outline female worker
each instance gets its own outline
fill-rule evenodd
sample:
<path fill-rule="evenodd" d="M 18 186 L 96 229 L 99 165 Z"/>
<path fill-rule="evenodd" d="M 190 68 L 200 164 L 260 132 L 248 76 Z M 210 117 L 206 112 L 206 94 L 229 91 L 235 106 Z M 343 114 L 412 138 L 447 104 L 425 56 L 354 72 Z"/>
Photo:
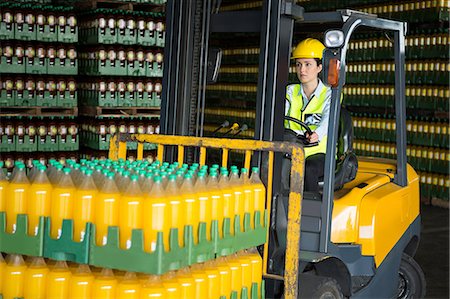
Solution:
<path fill-rule="evenodd" d="M 311 143 L 318 142 L 318 145 L 304 148 L 306 161 L 305 166 L 304 191 L 319 191 L 318 183 L 324 172 L 324 165 L 326 148 L 330 106 L 331 90 L 328 86 L 325 86 L 318 76 L 322 69 L 322 58 L 325 47 L 319 40 L 308 38 L 298 44 L 293 52 L 292 59 L 295 59 L 296 71 L 300 84 L 292 84 L 287 86 L 285 115 L 295 118 L 305 123 L 311 129 L 312 134 L 308 135 L 300 125 L 291 121 L 285 121 L 285 127 L 290 129 L 296 132 L 305 134 L 306 139 Z"/>

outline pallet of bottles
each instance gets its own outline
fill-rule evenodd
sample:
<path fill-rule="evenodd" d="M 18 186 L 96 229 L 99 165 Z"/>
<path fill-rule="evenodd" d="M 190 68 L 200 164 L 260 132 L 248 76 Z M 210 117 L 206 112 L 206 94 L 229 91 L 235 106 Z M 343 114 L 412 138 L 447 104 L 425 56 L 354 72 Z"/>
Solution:
<path fill-rule="evenodd" d="M 119 271 L 108 268 L 93 267 L 85 264 L 75 263 L 32 256 L 24 256 L 12 253 L 4 256 L 0 252 L 0 298 L 6 299 L 13 298 L 33 299 L 50 298 L 71 298 L 84 299 L 97 298 L 114 299 L 165 298 L 189 299 L 194 298 L 239 299 L 253 299 L 264 298 L 264 282 L 262 278 L 262 259 L 256 249 L 242 250 L 228 257 L 222 257 L 212 261 L 201 263 L 175 271 L 171 271 L 163 275 L 148 275 L 143 273 Z"/>
<path fill-rule="evenodd" d="M 151 164 L 146 160 L 135 161 L 87 160 L 82 159 L 79 163 L 68 159 L 65 166 L 55 160 L 50 160 L 48 168 L 36 160 L 32 162 L 33 167 L 27 172 L 25 163 L 17 162 L 9 179 L 4 175 L 1 180 L 0 197 L 0 251 L 44 257 L 149 274 L 160 274 L 233 253 L 266 243 L 267 223 L 267 213 L 265 209 L 265 188 L 259 178 L 258 169 L 253 167 L 251 177 L 244 167 L 240 173 L 235 165 L 229 170 L 217 165 L 200 167 L 195 163 L 191 165 L 155 161 Z"/>

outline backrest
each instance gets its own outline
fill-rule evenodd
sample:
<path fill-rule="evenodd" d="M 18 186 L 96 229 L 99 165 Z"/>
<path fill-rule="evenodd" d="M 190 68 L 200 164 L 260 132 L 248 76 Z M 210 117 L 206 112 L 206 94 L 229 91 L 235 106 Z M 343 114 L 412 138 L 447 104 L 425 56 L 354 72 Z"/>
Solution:
<path fill-rule="evenodd" d="M 338 136 L 337 153 L 338 161 L 342 157 L 348 152 L 353 150 L 353 125 L 350 113 L 343 107 L 341 107 L 340 119 L 339 123 Z"/>

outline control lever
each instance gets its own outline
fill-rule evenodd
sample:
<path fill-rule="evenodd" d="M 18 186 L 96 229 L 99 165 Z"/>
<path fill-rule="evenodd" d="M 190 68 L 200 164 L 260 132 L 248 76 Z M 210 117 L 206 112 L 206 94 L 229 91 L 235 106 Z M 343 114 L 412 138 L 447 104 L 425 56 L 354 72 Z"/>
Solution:
<path fill-rule="evenodd" d="M 234 137 L 238 135 L 242 132 L 246 131 L 248 128 L 249 127 L 245 124 L 244 123 L 241 127 L 233 136 Z"/>
<path fill-rule="evenodd" d="M 239 129 L 240 127 L 238 123 L 233 123 L 233 124 L 229 130 L 225 132 L 222 136 L 223 137 L 228 134 L 232 131 L 235 131 Z"/>
<path fill-rule="evenodd" d="M 223 123 L 212 132 L 212 135 L 215 136 L 215 134 L 223 128 L 228 127 L 229 125 L 229 121 L 227 120 L 226 119 Z"/>

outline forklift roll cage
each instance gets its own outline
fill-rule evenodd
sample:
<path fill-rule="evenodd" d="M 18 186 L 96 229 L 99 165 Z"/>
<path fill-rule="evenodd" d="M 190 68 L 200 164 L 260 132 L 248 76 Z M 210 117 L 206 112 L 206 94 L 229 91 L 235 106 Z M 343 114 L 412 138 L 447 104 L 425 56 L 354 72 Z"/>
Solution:
<path fill-rule="evenodd" d="M 161 134 L 203 137 L 205 97 L 209 58 L 209 37 L 211 33 L 239 32 L 260 33 L 260 47 L 256 105 L 255 140 L 268 141 L 282 141 L 284 128 L 284 102 L 290 63 L 290 55 L 294 24 L 297 23 L 303 26 L 339 24 L 345 40 L 339 47 L 326 49 L 324 55 L 324 69 L 328 68 L 328 58 L 339 59 L 339 82 L 331 88 L 331 102 L 322 200 L 320 240 L 317 252 L 300 252 L 300 260 L 318 261 L 334 255 L 336 247 L 330 240 L 334 190 L 334 179 L 336 163 L 336 147 L 337 143 L 342 90 L 345 82 L 346 56 L 350 38 L 356 29 L 363 26 L 393 32 L 395 67 L 395 101 L 397 164 L 394 183 L 401 187 L 407 186 L 406 131 L 405 82 L 405 45 L 406 23 L 379 18 L 375 15 L 348 10 L 342 10 L 334 12 L 306 12 L 292 0 L 264 0 L 262 10 L 254 10 L 219 12 L 220 0 L 192 0 L 186 1 L 168 0 L 166 8 L 166 40 L 161 113 Z M 272 184 L 273 195 L 281 191 L 281 181 L 274 180 Z M 165 155 L 167 160 L 176 160 L 175 151 L 166 150 Z M 273 177 L 281 178 L 281 166 L 273 169 Z M 281 165 L 283 155 L 275 155 L 275 165 Z M 262 166 L 262 156 L 257 156 L 251 161 L 256 161 L 257 166 Z M 289 286 L 293 288 L 292 298 L 297 296 L 297 286 Z"/>

